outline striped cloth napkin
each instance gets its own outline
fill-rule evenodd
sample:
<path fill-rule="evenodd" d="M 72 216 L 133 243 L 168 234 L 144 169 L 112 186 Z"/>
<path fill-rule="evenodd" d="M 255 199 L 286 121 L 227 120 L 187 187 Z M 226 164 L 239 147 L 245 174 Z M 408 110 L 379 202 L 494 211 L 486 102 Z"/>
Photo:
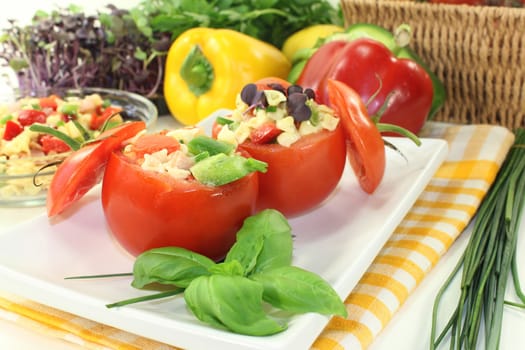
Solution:
<path fill-rule="evenodd" d="M 449 144 L 449 155 L 357 285 L 345 301 L 349 314 L 348 318 L 333 317 L 312 346 L 313 350 L 347 349 L 352 350 L 365 349 L 385 326 L 411 293 L 448 249 L 473 217 L 481 201 L 494 179 L 514 139 L 514 135 L 504 127 L 485 125 L 454 125 L 432 122 L 427 125 L 420 136 L 445 139 Z M 23 325 L 42 333 L 76 343 L 88 349 L 140 349 L 155 350 L 176 348 L 147 339 L 24 299 L 12 295 L 0 294 L 0 317 Z"/>

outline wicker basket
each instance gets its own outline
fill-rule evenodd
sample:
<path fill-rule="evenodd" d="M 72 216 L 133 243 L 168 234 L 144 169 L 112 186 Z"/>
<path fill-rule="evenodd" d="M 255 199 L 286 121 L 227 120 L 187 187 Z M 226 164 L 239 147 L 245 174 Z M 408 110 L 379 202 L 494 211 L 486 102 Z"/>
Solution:
<path fill-rule="evenodd" d="M 444 83 L 448 94 L 446 104 L 436 116 L 435 120 L 466 124 L 483 123 L 504 125 L 511 129 L 525 126 L 525 9 L 481 6 L 451 5 L 389 0 L 341 0 L 342 8 L 347 24 L 364 22 L 377 24 L 392 30 L 400 24 L 407 23 L 412 27 L 413 33 L 412 46 Z"/>

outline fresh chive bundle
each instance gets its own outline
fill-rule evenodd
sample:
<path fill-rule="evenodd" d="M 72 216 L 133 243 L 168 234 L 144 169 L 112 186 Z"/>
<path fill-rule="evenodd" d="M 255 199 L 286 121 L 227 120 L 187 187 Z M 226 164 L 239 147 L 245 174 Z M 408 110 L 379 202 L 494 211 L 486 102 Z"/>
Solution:
<path fill-rule="evenodd" d="M 430 349 L 436 349 L 446 336 L 450 336 L 450 349 L 477 349 L 479 332 L 483 327 L 485 335 L 485 348 L 494 350 L 499 348 L 504 305 L 525 308 L 525 297 L 519 282 L 516 259 L 516 248 L 520 221 L 525 199 L 525 128 L 515 130 L 515 140 L 493 184 L 480 205 L 469 242 L 457 265 L 437 294 L 433 307 Z M 460 294 L 455 310 L 440 334 L 436 337 L 437 312 L 442 297 L 462 267 L 462 274 Z M 509 274 L 512 274 L 514 287 L 522 303 L 508 302 L 504 299 Z"/>

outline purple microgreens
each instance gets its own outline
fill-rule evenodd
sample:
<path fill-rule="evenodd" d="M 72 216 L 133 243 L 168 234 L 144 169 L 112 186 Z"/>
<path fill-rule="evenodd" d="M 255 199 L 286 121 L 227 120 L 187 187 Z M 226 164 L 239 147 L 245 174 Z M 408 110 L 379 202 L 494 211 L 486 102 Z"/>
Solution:
<path fill-rule="evenodd" d="M 315 100 L 315 94 L 314 90 L 310 88 L 306 88 L 303 93 L 309 98 L 307 99 Z"/>
<path fill-rule="evenodd" d="M 285 89 L 281 84 L 276 83 L 272 83 L 267 85 L 270 89 L 283 93 L 287 98 L 286 106 L 288 115 L 292 116 L 295 122 L 302 122 L 310 119 L 312 115 L 312 111 L 310 107 L 307 103 L 310 100 L 314 100 L 315 96 L 315 92 L 311 88 L 304 89 L 298 85 L 292 85 Z M 268 106 L 268 102 L 264 90 L 259 90 L 256 84 L 246 84 L 240 94 L 241 100 L 249 106 L 245 113 L 251 112 L 254 108 L 266 108 L 266 110 L 270 112 L 275 111 L 277 107 Z"/>
<path fill-rule="evenodd" d="M 303 93 L 303 88 L 301 86 L 297 85 L 290 85 L 287 90 L 286 96 L 287 94 L 288 96 L 294 93 Z"/>
<path fill-rule="evenodd" d="M 268 102 L 266 96 L 262 90 L 258 90 L 256 84 L 246 84 L 240 93 L 241 100 L 249 106 L 245 113 L 249 112 L 255 108 L 265 108 L 268 106 Z"/>
<path fill-rule="evenodd" d="M 277 83 L 270 83 L 272 84 L 268 84 L 268 88 L 269 87 L 274 90 L 281 92 L 282 94 L 286 96 L 287 94 L 285 89 L 281 84 Z"/>
<path fill-rule="evenodd" d="M 296 122 L 300 122 L 308 120 L 312 114 L 310 107 L 306 105 L 307 97 L 304 93 L 300 92 L 294 92 L 288 96 L 287 107 L 288 114 L 292 116 Z"/>

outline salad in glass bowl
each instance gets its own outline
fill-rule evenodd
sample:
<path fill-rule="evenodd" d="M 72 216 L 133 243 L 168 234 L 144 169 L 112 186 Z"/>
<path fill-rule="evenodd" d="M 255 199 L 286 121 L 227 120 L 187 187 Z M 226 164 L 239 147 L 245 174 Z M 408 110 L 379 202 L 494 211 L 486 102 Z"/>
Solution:
<path fill-rule="evenodd" d="M 25 96 L 0 106 L 0 206 L 36 206 L 45 204 L 47 189 L 58 164 L 72 151 L 72 145 L 52 135 L 48 130 L 54 130 L 68 136 L 72 143 L 81 143 L 98 135 L 104 129 L 110 128 L 129 120 L 143 120 L 149 128 L 153 125 L 157 118 L 157 110 L 154 104 L 146 98 L 136 94 L 118 90 L 99 88 L 83 88 L 58 90 L 44 96 Z"/>

